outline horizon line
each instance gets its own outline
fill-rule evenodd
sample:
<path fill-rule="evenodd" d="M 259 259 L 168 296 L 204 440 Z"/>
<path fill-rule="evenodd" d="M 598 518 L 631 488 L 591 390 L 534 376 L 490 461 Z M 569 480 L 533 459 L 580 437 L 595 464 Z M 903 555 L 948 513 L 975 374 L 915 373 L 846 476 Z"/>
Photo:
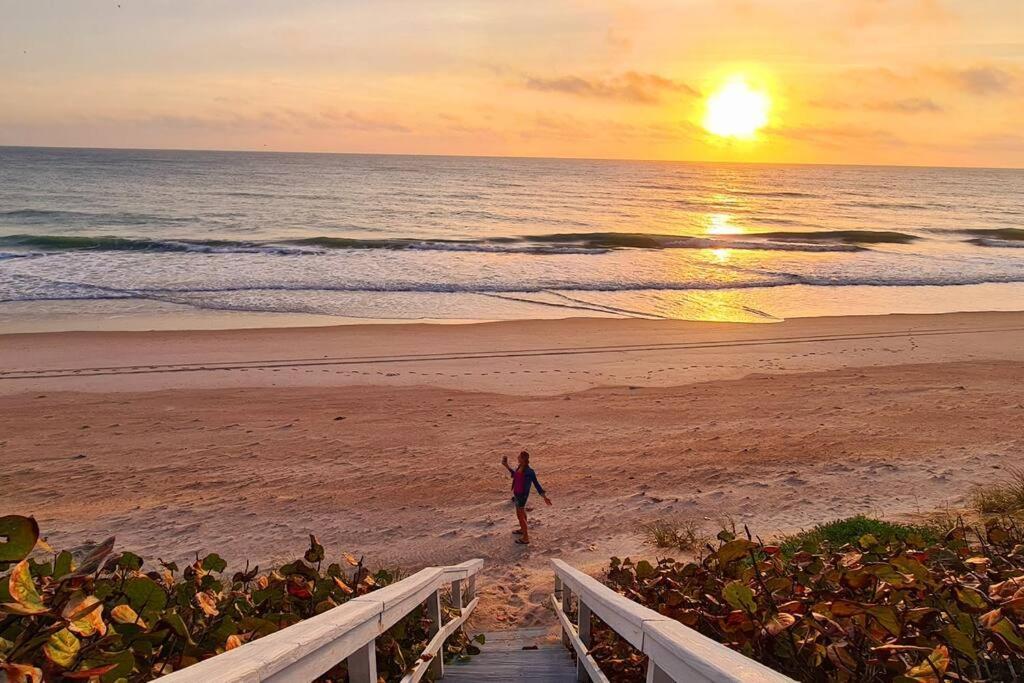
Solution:
<path fill-rule="evenodd" d="M 231 149 L 164 147 L 111 147 L 52 145 L 26 145 L 0 144 L 0 149 L 80 150 L 107 151 L 189 152 L 267 154 L 294 154 L 334 156 L 375 156 L 486 159 L 520 159 L 527 160 L 619 162 L 644 163 L 687 164 L 693 165 L 710 164 L 772 166 L 850 167 L 857 168 L 899 168 L 953 170 L 1024 170 L 1024 166 L 964 166 L 915 164 L 793 162 L 699 160 L 675 159 L 649 159 L 622 157 L 549 156 L 482 154 L 461 154 L 382 152 L 355 152 L 261 149 Z"/>

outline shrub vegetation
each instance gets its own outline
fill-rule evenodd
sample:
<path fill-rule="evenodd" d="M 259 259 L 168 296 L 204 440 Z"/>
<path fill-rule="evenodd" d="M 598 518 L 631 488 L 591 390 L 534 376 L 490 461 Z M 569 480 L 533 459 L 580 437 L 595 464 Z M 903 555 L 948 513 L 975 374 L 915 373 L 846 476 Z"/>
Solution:
<path fill-rule="evenodd" d="M 892 525 L 864 518 L 854 518 L 819 527 L 786 540 L 792 553 L 785 553 L 781 544 L 766 544 L 750 536 L 723 530 L 700 558 L 693 562 L 611 560 L 606 582 L 619 592 L 785 674 L 802 681 L 914 682 L 1016 680 L 1024 674 L 1024 535 L 1013 518 L 992 519 L 976 527 L 960 522 L 938 535 L 932 529 Z M 644 660 L 596 620 L 593 654 L 614 681 L 644 681 Z"/>
<path fill-rule="evenodd" d="M 217 554 L 209 554 L 183 567 L 162 560 L 148 569 L 144 559 L 131 552 L 114 553 L 114 538 L 108 539 L 77 560 L 67 551 L 55 552 L 39 539 L 39 527 L 31 517 L 0 516 L 0 557 L 0 587 L 0 682 L 17 683 L 64 680 L 97 681 L 104 683 L 148 681 L 299 622 L 399 579 L 397 571 L 369 571 L 361 560 L 345 553 L 332 563 L 314 535 L 303 557 L 262 574 L 257 567 L 228 574 L 226 562 Z M 420 607 L 377 640 L 379 674 L 387 680 L 397 680 L 415 664 L 429 639 L 430 620 Z M 464 632 L 449 638 L 445 658 L 463 658 L 478 651 Z M 343 661 L 319 680 L 342 681 L 347 677 Z"/>

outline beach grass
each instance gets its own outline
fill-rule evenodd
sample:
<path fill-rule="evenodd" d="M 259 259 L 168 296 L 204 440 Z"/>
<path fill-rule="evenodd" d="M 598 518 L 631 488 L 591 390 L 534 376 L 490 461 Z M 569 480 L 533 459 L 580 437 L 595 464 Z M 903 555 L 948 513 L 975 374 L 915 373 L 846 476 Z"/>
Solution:
<path fill-rule="evenodd" d="M 906 524 L 875 519 L 861 515 L 836 520 L 817 525 L 809 529 L 781 538 L 779 544 L 783 553 L 788 556 L 807 548 L 815 548 L 825 543 L 837 548 L 847 544 L 856 544 L 865 534 L 870 534 L 882 542 L 904 541 L 916 534 L 926 541 L 935 541 L 940 533 L 936 527 L 929 524 Z"/>
<path fill-rule="evenodd" d="M 660 519 L 641 525 L 640 529 L 645 541 L 659 548 L 669 548 L 690 551 L 696 550 L 703 546 L 708 539 L 702 532 L 698 523 L 693 520 L 682 518 L 676 519 Z"/>
<path fill-rule="evenodd" d="M 1008 468 L 1006 478 L 1000 481 L 977 485 L 970 491 L 970 498 L 971 504 L 975 511 L 982 514 L 1011 514 L 1024 511 L 1024 469 L 1016 468 Z"/>

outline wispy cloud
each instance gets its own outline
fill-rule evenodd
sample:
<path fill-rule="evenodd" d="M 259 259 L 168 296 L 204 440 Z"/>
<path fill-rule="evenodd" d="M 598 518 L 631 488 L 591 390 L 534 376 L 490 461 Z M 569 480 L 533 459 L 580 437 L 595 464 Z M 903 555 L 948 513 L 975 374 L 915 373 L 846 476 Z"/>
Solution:
<path fill-rule="evenodd" d="M 642 104 L 657 104 L 672 94 L 692 97 L 699 96 L 699 92 L 691 86 L 683 82 L 655 74 L 630 71 L 610 78 L 587 78 L 575 75 L 548 77 L 533 76 L 527 77 L 524 83 L 527 88 L 538 91 L 559 93 L 576 96 L 621 101 Z"/>
<path fill-rule="evenodd" d="M 814 100 L 809 103 L 813 106 L 827 109 L 840 110 L 859 110 L 901 113 L 937 113 L 945 111 L 945 107 L 931 98 L 925 97 L 910 97 L 890 100 L 882 100 L 866 102 L 849 102 L 838 100 Z"/>
<path fill-rule="evenodd" d="M 944 77 L 965 91 L 977 95 L 997 95 L 1010 91 L 1016 84 L 1020 78 L 1020 74 L 995 66 L 978 66 L 969 68 L 948 70 L 942 73 Z"/>

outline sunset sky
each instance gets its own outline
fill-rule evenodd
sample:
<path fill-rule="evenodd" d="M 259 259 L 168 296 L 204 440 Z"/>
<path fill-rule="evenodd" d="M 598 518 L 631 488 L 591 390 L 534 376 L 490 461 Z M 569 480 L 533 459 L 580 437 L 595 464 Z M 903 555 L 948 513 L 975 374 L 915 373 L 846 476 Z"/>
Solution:
<path fill-rule="evenodd" d="M 374 0 L 370 1 L 78 0 L 0 0 L 0 145 L 30 145 L 228 149 L 931 165 L 1024 166 L 1024 0 L 659 0 L 628 2 L 609 0 Z M 749 141 L 712 135 L 703 127 L 707 96 L 737 74 L 771 99 L 767 124 Z"/>

